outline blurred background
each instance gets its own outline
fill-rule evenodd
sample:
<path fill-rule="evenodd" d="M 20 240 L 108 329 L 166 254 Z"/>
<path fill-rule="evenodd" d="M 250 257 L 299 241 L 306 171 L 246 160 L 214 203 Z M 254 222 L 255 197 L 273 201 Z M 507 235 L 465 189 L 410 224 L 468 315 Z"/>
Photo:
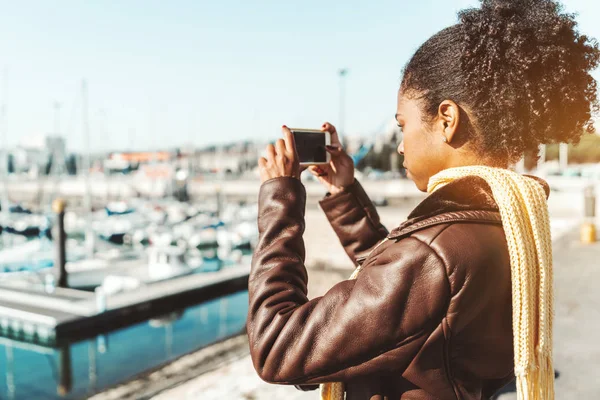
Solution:
<path fill-rule="evenodd" d="M 279 138 L 281 125 L 317 129 L 327 120 L 335 125 L 356 166 L 356 175 L 377 205 L 388 229 L 398 225 L 424 197 L 406 177 L 396 147 L 402 138 L 393 116 L 402 68 L 419 45 L 437 31 L 456 22 L 456 11 L 479 4 L 475 1 L 306 1 L 299 3 L 276 1 L 20 1 L 0 0 L 0 399 L 229 399 L 316 398 L 317 394 L 263 384 L 252 370 L 244 328 L 247 310 L 247 284 L 251 254 L 257 239 L 258 158 L 267 144 Z M 600 247 L 595 243 L 596 194 L 600 192 L 600 135 L 589 134 L 577 145 L 557 144 L 540 147 L 539 157 L 528 155 L 514 168 L 546 178 L 551 185 L 550 208 L 557 278 L 557 388 L 577 398 L 594 398 L 600 388 L 595 381 L 600 349 L 591 335 L 598 327 L 600 304 L 589 283 L 597 281 Z M 350 274 L 354 266 L 346 256 L 316 204 L 326 191 L 308 175 L 302 177 L 308 192 L 306 240 L 310 298 L 319 295 Z M 590 0 L 564 0 L 565 10 L 577 13 L 581 32 L 600 38 L 599 4 Z M 513 398 L 509 387 L 501 399 Z"/>

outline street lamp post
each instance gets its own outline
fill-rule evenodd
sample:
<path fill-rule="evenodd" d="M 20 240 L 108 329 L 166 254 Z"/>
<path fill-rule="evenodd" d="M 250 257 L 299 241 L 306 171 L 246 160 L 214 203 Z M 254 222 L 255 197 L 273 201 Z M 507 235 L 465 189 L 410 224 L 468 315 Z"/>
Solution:
<path fill-rule="evenodd" d="M 345 78 L 348 73 L 348 68 L 342 68 L 337 72 L 340 78 L 339 83 L 339 114 L 338 129 L 338 134 L 340 141 L 344 145 L 346 145 L 344 136 L 346 132 L 345 131 Z"/>

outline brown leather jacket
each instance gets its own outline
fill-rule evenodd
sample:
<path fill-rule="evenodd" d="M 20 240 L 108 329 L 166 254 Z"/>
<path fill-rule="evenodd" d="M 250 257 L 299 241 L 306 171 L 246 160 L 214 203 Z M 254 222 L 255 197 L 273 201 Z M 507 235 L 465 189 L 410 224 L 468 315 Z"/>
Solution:
<path fill-rule="evenodd" d="M 249 312 L 247 326 L 252 359 L 259 376 L 266 382 L 301 385 L 337 381 L 345 382 L 347 399 L 457 400 L 487 399 L 513 378 L 513 366 L 510 265 L 507 247 L 499 213 L 488 185 L 481 178 L 467 177 L 453 182 L 430 195 L 417 206 L 406 221 L 389 233 L 381 224 L 377 212 L 358 182 L 339 194 L 326 197 L 320 204 L 350 258 L 363 267 L 356 280 L 341 281 L 323 296 L 309 301 L 307 297 L 308 276 L 304 265 L 305 251 L 302 236 L 304 228 L 305 190 L 300 181 L 293 178 L 277 178 L 264 183 L 260 190 L 258 222 L 260 237 L 253 259 L 249 283 Z"/>

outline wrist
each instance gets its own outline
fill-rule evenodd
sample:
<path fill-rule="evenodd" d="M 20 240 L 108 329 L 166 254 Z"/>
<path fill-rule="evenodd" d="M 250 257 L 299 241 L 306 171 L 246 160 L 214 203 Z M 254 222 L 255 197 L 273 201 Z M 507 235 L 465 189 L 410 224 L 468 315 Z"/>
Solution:
<path fill-rule="evenodd" d="M 344 187 L 340 187 L 334 186 L 333 185 L 329 187 L 329 193 L 333 195 L 340 193 L 344 191 Z"/>
<path fill-rule="evenodd" d="M 354 184 L 355 179 L 353 177 L 352 180 L 349 182 L 345 184 L 339 185 L 331 185 L 329 188 L 329 192 L 332 196 L 333 195 L 347 191 L 347 187 L 348 188 Z"/>

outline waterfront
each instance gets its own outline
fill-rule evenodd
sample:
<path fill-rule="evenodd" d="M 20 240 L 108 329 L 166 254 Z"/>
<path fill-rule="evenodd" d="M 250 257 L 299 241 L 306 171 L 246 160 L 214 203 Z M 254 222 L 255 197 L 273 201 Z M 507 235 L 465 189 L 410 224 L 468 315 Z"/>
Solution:
<path fill-rule="evenodd" d="M 547 386 L 551 376 L 534 372 L 543 363 L 554 311 L 554 357 L 557 399 L 598 399 L 600 300 L 595 286 L 600 279 L 600 200 L 600 108 L 597 84 L 600 62 L 599 2 L 574 0 L 374 2 L 69 2 L 5 2 L 0 17 L 0 400 L 309 400 L 320 394 L 266 383 L 259 378 L 297 382 L 325 374 L 357 384 L 348 397 L 415 397 L 516 399 L 515 385 L 508 385 L 498 397 L 490 393 L 511 373 L 510 340 L 514 340 L 516 372 L 530 373 L 530 387 Z M 347 282 L 370 245 L 385 234 L 352 177 L 359 181 L 389 232 L 415 216 L 364 262 L 356 283 Z M 549 184 L 548 221 L 540 188 L 492 167 L 503 167 L 542 178 Z M 338 238 L 318 201 L 341 188 L 352 190 L 328 201 L 330 222 L 340 225 Z M 487 185 L 475 179 L 450 182 L 462 174 L 486 176 Z M 281 179 L 266 188 L 258 205 L 262 181 Z M 418 190 L 448 185 L 430 196 Z M 314 308 L 304 300 L 327 295 Z M 504 223 L 505 236 L 488 225 Z M 511 294 L 513 323 L 511 332 L 508 307 Z M 548 283 L 554 275 L 555 303 Z M 501 257 L 507 243 L 511 262 Z M 445 222 L 463 224 L 446 230 Z M 554 273 L 549 261 L 552 240 Z M 306 210 L 298 209 L 305 196 Z"/>

